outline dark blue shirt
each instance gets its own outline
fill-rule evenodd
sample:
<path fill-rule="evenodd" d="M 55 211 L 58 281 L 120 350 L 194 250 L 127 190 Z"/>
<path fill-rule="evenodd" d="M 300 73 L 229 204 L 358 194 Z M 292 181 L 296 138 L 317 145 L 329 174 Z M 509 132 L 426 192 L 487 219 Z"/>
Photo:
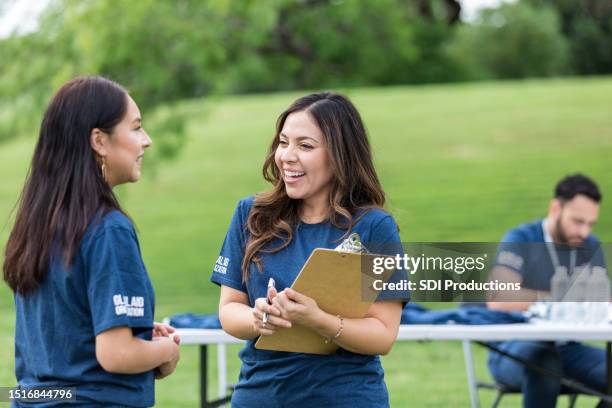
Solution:
<path fill-rule="evenodd" d="M 551 248 L 547 247 L 543 226 L 543 220 L 537 220 L 530 223 L 523 224 L 507 232 L 501 242 L 497 255 L 496 264 L 506 267 L 520 274 L 522 278 L 522 286 L 530 289 L 546 291 L 550 290 L 550 282 L 555 270 L 555 266 L 549 250 L 554 249 L 557 265 L 566 267 L 571 276 L 574 269 L 587 265 L 606 267 L 602 249 L 599 241 L 593 234 L 589 235 L 583 244 L 578 247 L 573 247 L 566 245 L 553 244 Z M 574 266 L 570 260 L 575 257 Z"/>
<path fill-rule="evenodd" d="M 154 371 L 130 375 L 108 373 L 98 363 L 95 353 L 95 336 L 114 327 L 131 327 L 134 335 L 150 341 L 152 335 L 154 308 L 154 293 L 141 254 L 135 230 L 127 217 L 118 211 L 113 211 L 91 224 L 86 232 L 74 257 L 70 268 L 66 269 L 59 251 L 53 252 L 49 269 L 40 287 L 26 296 L 15 295 L 16 315 L 15 360 L 16 376 L 20 387 L 76 387 L 76 401 L 69 406 L 106 407 L 113 406 L 148 407 L 154 405 Z M 61 403 L 33 404 L 38 407 L 53 407 L 67 405 Z"/>
<path fill-rule="evenodd" d="M 360 408 L 385 407 L 389 405 L 383 370 L 378 356 L 356 354 L 342 349 L 333 354 L 325 356 L 301 353 L 293 353 L 259 350 L 254 347 L 254 340 L 249 340 L 240 354 L 242 365 L 239 380 L 232 397 L 232 407 L 317 407 L 326 406 Z M 268 279 L 273 276 L 278 291 L 290 287 L 307 259 L 315 248 L 336 248 L 347 231 L 340 229 L 327 222 L 312 224 L 300 223 L 295 227 L 292 242 L 280 252 L 262 254 L 263 270 L 259 271 L 255 265 L 251 265 L 249 278 L 245 285 L 242 281 L 241 265 L 248 236 L 246 223 L 253 201 L 251 197 L 239 202 L 234 214 L 211 278 L 212 282 L 239 290 L 247 294 L 250 306 L 254 306 L 255 299 L 266 296 Z M 380 209 L 372 209 L 362 213 L 352 232 L 358 232 L 364 244 L 394 244 L 401 247 L 397 225 L 390 215 Z M 271 242 L 270 247 L 278 245 L 281 241 Z"/>

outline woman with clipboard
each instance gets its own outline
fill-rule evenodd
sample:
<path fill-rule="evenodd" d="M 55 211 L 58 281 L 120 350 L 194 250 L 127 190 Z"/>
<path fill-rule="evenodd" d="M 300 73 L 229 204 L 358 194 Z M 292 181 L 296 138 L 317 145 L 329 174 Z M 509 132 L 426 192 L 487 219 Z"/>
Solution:
<path fill-rule="evenodd" d="M 223 329 L 233 336 L 248 340 L 240 355 L 243 365 L 232 399 L 232 407 L 389 407 L 389 402 L 383 371 L 378 355 L 389 353 L 397 335 L 402 307 L 401 299 L 374 303 L 363 319 L 349 319 L 327 313 L 319 308 L 315 301 L 289 288 L 314 248 L 334 248 L 352 232 L 358 233 L 364 243 L 400 244 L 398 228 L 393 218 L 383 210 L 385 196 L 374 168 L 369 142 L 359 113 L 347 98 L 335 93 L 315 93 L 298 99 L 279 117 L 274 138 L 263 166 L 264 178 L 272 184 L 272 189 L 240 201 L 235 211 L 211 278 L 212 282 L 221 286 L 219 313 Z M 319 332 L 322 341 L 334 341 L 340 348 L 334 354 L 324 355 L 258 350 L 254 346 L 257 337 L 272 335 L 277 328 L 289 326 L 299 324 Z M 267 288 L 272 277 L 276 287 Z"/>

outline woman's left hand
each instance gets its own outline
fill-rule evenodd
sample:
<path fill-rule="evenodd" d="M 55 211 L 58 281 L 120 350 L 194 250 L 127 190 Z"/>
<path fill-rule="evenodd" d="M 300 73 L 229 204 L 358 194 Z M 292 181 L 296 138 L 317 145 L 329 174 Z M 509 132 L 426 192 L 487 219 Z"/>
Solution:
<path fill-rule="evenodd" d="M 160 337 L 172 337 L 176 344 L 180 344 L 180 338 L 176 333 L 175 335 L 176 329 L 173 327 L 162 323 L 154 322 L 153 334 L 153 338 Z"/>
<path fill-rule="evenodd" d="M 287 288 L 281 292 L 273 299 L 272 304 L 276 306 L 281 312 L 281 317 L 293 323 L 297 323 L 311 328 L 316 322 L 321 310 L 314 299 L 297 292 L 291 288 Z"/>

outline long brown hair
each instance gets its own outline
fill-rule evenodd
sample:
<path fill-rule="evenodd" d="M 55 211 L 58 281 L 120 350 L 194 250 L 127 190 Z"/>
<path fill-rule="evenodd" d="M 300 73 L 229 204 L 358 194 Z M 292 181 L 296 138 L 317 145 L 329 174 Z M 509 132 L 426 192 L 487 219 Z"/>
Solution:
<path fill-rule="evenodd" d="M 90 144 L 90 133 L 95 127 L 111 135 L 114 128 L 123 118 L 127 109 L 127 91 L 116 83 L 101 77 L 78 77 L 63 85 L 51 100 L 44 115 L 30 168 L 20 199 L 16 220 L 6 245 L 3 272 L 4 279 L 14 292 L 25 295 L 38 287 L 46 275 L 54 247 L 60 248 L 65 264 L 69 265 L 88 226 L 96 214 L 102 215 L 113 209 L 123 212 L 111 188 L 105 180 Z"/>
<path fill-rule="evenodd" d="M 247 220 L 249 236 L 242 264 L 243 281 L 249 278 L 249 267 L 252 261 L 262 270 L 262 263 L 258 253 L 275 253 L 288 246 L 292 240 L 294 227 L 299 221 L 299 212 L 301 200 L 291 199 L 287 194 L 281 174 L 275 163 L 275 153 L 279 143 L 279 135 L 288 116 L 293 113 L 303 111 L 308 112 L 324 135 L 334 176 L 329 201 L 329 219 L 332 224 L 349 232 L 356 221 L 352 219 L 358 210 L 373 207 L 383 208 L 385 201 L 385 195 L 374 167 L 371 150 L 366 131 L 357 109 L 345 96 L 332 92 L 312 93 L 300 98 L 279 116 L 276 125 L 276 131 L 263 166 L 263 177 L 274 186 L 270 191 L 257 194 Z M 283 243 L 273 248 L 263 248 L 274 239 L 280 239 Z"/>

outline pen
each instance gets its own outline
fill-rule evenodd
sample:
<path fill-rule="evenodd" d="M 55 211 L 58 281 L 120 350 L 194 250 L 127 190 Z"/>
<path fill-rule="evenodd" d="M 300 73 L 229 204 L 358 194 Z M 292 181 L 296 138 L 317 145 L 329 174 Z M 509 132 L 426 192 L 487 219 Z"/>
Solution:
<path fill-rule="evenodd" d="M 268 313 L 264 311 L 262 319 L 262 325 L 263 323 L 264 327 L 268 320 Z M 268 284 L 268 290 L 275 287 L 275 282 L 273 278 L 270 278 Z M 271 304 L 271 303 L 269 299 L 267 297 L 267 301 L 270 306 Z"/>

